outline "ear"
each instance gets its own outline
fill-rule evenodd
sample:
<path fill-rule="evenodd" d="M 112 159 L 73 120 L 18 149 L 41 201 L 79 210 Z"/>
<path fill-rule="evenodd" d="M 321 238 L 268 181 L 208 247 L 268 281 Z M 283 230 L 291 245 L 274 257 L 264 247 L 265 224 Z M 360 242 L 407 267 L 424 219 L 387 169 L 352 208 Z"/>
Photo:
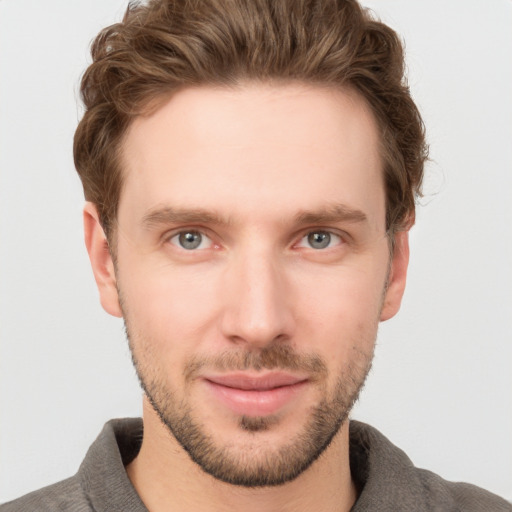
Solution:
<path fill-rule="evenodd" d="M 384 321 L 389 319 L 396 315 L 400 308 L 402 298 L 405 290 L 408 265 L 409 259 L 409 249 L 408 230 L 397 232 L 394 236 L 394 248 L 390 264 L 387 288 L 381 312 L 380 320 Z"/>
<path fill-rule="evenodd" d="M 99 292 L 101 305 L 107 313 L 117 317 L 122 317 L 122 313 L 117 290 L 114 266 L 107 239 L 100 222 L 96 206 L 88 201 L 84 207 L 83 214 L 85 242 L 97 286 Z"/>

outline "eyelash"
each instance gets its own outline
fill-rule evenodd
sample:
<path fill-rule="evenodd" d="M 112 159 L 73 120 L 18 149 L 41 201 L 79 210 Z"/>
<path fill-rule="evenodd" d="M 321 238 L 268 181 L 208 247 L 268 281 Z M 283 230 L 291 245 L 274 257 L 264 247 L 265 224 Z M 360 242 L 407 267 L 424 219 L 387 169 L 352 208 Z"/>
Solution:
<path fill-rule="evenodd" d="M 174 233 L 167 237 L 166 236 L 166 240 L 170 243 L 188 252 L 192 252 L 202 245 L 204 240 L 201 240 L 198 247 L 189 248 L 189 249 L 178 243 L 173 243 L 172 240 L 184 236 L 191 234 L 197 234 L 204 238 L 208 239 L 213 245 L 213 240 L 203 231 L 199 229 L 185 229 Z"/>
<path fill-rule="evenodd" d="M 334 237 L 337 241 L 336 246 L 347 243 L 347 236 L 331 229 L 326 229 L 318 228 L 316 229 L 310 229 L 305 232 L 303 231 L 298 239 L 298 242 L 294 243 L 292 247 L 300 247 L 300 244 L 306 239 L 312 235 L 319 234 L 324 234 L 328 236 L 328 245 L 325 247 L 316 248 L 309 246 L 304 248 L 316 251 L 322 251 L 333 248 L 329 245 Z M 172 240 L 188 234 L 197 234 L 205 238 L 209 239 L 212 245 L 219 247 L 203 229 L 197 228 L 190 228 L 188 229 L 182 229 L 179 231 L 171 233 L 165 237 L 165 241 L 174 245 L 180 249 L 189 252 L 194 252 L 200 250 L 210 249 L 211 247 L 200 249 L 199 247 L 203 244 L 204 240 L 201 240 L 197 247 L 185 248 L 178 240 L 175 244 Z M 307 241 L 311 244 L 311 239 Z M 319 242 L 322 243 L 323 239 Z"/>
<path fill-rule="evenodd" d="M 309 231 L 303 235 L 300 239 L 299 243 L 302 243 L 303 240 L 307 239 L 310 248 L 312 249 L 321 251 L 326 249 L 331 248 L 330 243 L 333 238 L 338 240 L 336 245 L 341 245 L 344 241 L 343 237 L 339 234 L 331 230 L 323 229 L 318 229 Z M 309 238 L 313 235 L 320 235 L 318 234 L 327 235 L 327 247 L 322 247 L 316 248 L 310 246 L 314 242 Z M 324 239 L 323 238 L 320 242 L 321 245 L 323 243 Z"/>

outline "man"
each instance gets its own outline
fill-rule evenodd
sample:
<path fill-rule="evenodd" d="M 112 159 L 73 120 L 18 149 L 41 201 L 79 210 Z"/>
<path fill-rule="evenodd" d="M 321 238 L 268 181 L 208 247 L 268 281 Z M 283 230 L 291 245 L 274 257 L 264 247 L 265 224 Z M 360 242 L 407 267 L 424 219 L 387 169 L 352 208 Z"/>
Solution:
<path fill-rule="evenodd" d="M 426 471 L 415 469 L 405 455 L 371 427 L 347 419 L 370 368 L 378 323 L 397 314 L 404 289 L 408 260 L 408 231 L 414 222 L 414 195 L 419 193 L 426 154 L 422 122 L 404 83 L 400 42 L 389 28 L 370 19 L 355 3 L 201 1 L 154 3 L 129 9 L 123 23 L 103 31 L 93 46 L 94 61 L 84 77 L 82 88 L 86 111 L 75 136 L 75 160 L 88 201 L 84 210 L 86 243 L 104 310 L 124 319 L 135 366 L 145 394 L 144 422 L 121 420 L 108 424 L 90 451 L 76 477 L 6 505 L 4 510 L 198 510 L 261 508 L 275 510 L 511 510 L 506 501 L 467 484 L 451 484 Z"/>

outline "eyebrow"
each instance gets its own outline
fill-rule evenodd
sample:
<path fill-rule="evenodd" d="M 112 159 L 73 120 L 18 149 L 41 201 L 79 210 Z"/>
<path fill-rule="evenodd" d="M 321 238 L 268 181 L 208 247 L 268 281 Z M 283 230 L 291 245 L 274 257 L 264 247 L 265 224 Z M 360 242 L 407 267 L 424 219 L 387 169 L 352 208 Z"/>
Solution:
<path fill-rule="evenodd" d="M 229 220 L 222 217 L 214 212 L 207 210 L 198 208 L 190 209 L 183 209 L 168 207 L 151 209 L 143 216 L 142 223 L 144 228 L 149 229 L 157 227 L 161 225 L 170 224 L 185 224 L 204 223 L 218 225 L 226 225 L 230 224 Z"/>
<path fill-rule="evenodd" d="M 308 211 L 308 210 L 300 212 L 295 218 L 295 222 L 300 225 L 309 224 L 316 224 L 342 222 L 359 223 L 367 222 L 368 219 L 366 214 L 362 211 L 358 209 L 352 208 L 342 204 L 337 204 L 326 207 L 319 210 Z"/>
<path fill-rule="evenodd" d="M 223 217 L 216 212 L 200 208 L 184 209 L 168 207 L 150 209 L 143 217 L 142 224 L 145 229 L 151 229 L 162 225 L 171 224 L 190 224 L 201 223 L 224 226 L 231 224 L 229 219 Z M 294 223 L 298 225 L 333 223 L 340 222 L 361 223 L 367 221 L 367 215 L 361 210 L 349 207 L 345 205 L 340 204 L 328 206 L 318 210 L 305 210 L 298 213 L 294 219 Z"/>

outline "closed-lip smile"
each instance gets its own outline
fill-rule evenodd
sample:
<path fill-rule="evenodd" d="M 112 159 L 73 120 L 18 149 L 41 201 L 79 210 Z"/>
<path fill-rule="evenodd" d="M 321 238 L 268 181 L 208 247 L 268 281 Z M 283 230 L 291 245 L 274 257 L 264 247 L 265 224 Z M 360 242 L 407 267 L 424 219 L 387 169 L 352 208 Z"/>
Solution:
<path fill-rule="evenodd" d="M 236 373 L 207 375 L 202 378 L 215 398 L 235 413 L 248 416 L 264 416 L 276 413 L 293 399 L 306 385 L 309 379 L 305 376 L 286 372 L 270 372 L 264 373 L 234 372 Z"/>

